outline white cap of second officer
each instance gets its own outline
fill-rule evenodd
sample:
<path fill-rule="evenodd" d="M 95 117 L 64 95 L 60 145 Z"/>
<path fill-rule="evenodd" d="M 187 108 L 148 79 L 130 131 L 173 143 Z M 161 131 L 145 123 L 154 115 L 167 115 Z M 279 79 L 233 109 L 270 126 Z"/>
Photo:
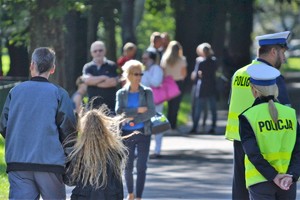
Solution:
<path fill-rule="evenodd" d="M 263 35 L 255 37 L 258 42 L 259 46 L 270 45 L 281 45 L 285 47 L 287 47 L 287 40 L 290 34 L 290 31 L 283 31 L 285 32 L 280 32 L 276 33 Z"/>
<path fill-rule="evenodd" d="M 247 72 L 250 76 L 250 82 L 255 85 L 267 86 L 271 85 L 276 84 L 276 78 L 280 75 L 280 71 L 273 67 L 263 63 L 258 63 L 260 64 L 255 64 L 250 66 L 247 68 Z"/>

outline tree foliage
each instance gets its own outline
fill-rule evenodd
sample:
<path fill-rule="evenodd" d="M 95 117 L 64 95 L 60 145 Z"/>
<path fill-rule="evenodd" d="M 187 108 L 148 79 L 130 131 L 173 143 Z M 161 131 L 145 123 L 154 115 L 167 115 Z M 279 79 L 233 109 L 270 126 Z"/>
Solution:
<path fill-rule="evenodd" d="M 0 36 L 7 39 L 10 44 L 24 45 L 29 45 L 29 28 L 31 17 L 30 12 L 35 9 L 39 6 L 37 0 L 0 0 L 0 6 L 1 4 L 0 11 Z M 71 10 L 75 10 L 81 12 L 82 12 L 88 9 L 87 2 L 87 0 L 79 0 L 75 1 L 63 0 L 59 0 L 57 6 L 44 10 L 44 15 L 48 16 L 50 19 L 61 18 L 65 15 Z"/>
<path fill-rule="evenodd" d="M 213 0 L 131 0 L 14 0 L 0 0 L 1 4 L 0 11 L 0 35 L 2 39 L 2 45 L 9 46 L 14 55 L 19 55 L 21 51 L 28 50 L 29 56 L 33 48 L 43 45 L 52 45 L 57 51 L 59 70 L 54 77 L 54 80 L 71 91 L 76 78 L 80 74 L 83 64 L 89 60 L 89 48 L 91 43 L 96 40 L 103 40 L 108 47 L 107 58 L 114 60 L 120 55 L 123 44 L 128 41 L 136 42 L 138 46 L 138 59 L 149 43 L 151 33 L 155 31 L 168 32 L 172 40 L 178 40 L 182 45 L 189 64 L 189 72 L 193 68 L 196 55 L 195 50 L 199 43 L 208 42 L 212 44 L 219 61 L 223 61 L 224 55 L 224 49 L 228 49 L 232 58 L 231 67 L 236 68 L 240 67 L 250 60 L 249 49 L 253 38 L 252 29 L 252 20 L 253 12 L 257 13 L 255 30 L 259 33 L 265 33 L 291 29 L 295 35 L 299 35 L 299 0 L 231 0 L 225 1 Z M 256 3 L 252 11 L 252 2 Z M 22 60 L 15 57 L 14 60 Z"/>
<path fill-rule="evenodd" d="M 168 32 L 173 40 L 175 37 L 175 24 L 174 11 L 172 7 L 171 6 L 171 0 L 157 0 L 159 1 L 146 0 L 145 5 L 145 9 L 144 14 L 142 20 L 138 26 L 136 31 L 137 35 L 138 47 L 141 51 L 143 51 L 149 46 L 150 42 L 150 36 L 154 31 L 163 32 Z"/>
<path fill-rule="evenodd" d="M 299 11 L 300 7 L 300 0 L 257 0 L 255 6 L 256 13 L 255 18 L 257 23 L 256 30 L 259 34 L 270 33 L 287 30 L 293 31 L 292 32 L 291 38 L 296 37 L 300 34 L 300 15 Z M 274 4 L 278 4 L 275 7 Z"/>

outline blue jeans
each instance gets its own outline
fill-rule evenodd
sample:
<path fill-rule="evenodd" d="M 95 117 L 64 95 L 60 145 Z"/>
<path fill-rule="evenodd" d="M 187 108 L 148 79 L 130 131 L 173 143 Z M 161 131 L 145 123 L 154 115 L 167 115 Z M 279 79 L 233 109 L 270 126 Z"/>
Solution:
<path fill-rule="evenodd" d="M 205 110 L 209 104 L 209 106 L 212 116 L 212 128 L 213 130 L 216 126 L 217 116 L 216 102 L 216 98 L 215 96 L 211 96 L 209 97 L 203 97 L 195 98 L 193 104 L 192 121 L 193 119 L 193 130 L 197 130 L 202 110 Z"/>
<path fill-rule="evenodd" d="M 136 198 L 141 198 L 144 188 L 146 176 L 147 163 L 149 155 L 151 136 L 152 135 L 149 135 L 137 134 L 125 140 L 124 139 L 124 143 L 128 149 L 128 158 L 127 163 L 125 169 L 125 180 L 127 187 L 128 193 L 133 193 L 133 186 L 134 188 L 133 179 L 133 170 L 134 166 L 135 152 L 137 152 L 136 158 L 137 158 L 136 166 L 137 170 L 136 187 Z M 123 131 L 122 135 L 124 136 L 129 134 L 133 131 Z"/>

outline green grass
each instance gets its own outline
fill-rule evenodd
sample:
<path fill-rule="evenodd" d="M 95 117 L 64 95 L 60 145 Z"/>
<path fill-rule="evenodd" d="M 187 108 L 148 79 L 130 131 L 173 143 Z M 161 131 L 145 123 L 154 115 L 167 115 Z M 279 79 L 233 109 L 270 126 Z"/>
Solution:
<path fill-rule="evenodd" d="M 2 136 L 0 136 L 0 199 L 8 199 L 9 185 L 6 172 L 6 166 L 4 156 L 4 140 Z"/>
<path fill-rule="evenodd" d="M 191 100 L 190 93 L 186 94 L 185 93 L 181 102 L 180 107 L 178 114 L 178 123 L 179 127 L 181 125 L 185 125 L 188 121 L 191 110 Z"/>

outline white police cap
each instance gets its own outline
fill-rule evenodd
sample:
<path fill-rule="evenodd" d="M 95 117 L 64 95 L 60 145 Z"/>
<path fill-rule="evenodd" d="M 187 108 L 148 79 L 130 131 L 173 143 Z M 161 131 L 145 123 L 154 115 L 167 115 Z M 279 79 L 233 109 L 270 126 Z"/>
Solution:
<path fill-rule="evenodd" d="M 259 64 L 250 65 L 247 69 L 247 72 L 250 76 L 250 82 L 255 85 L 267 86 L 271 85 L 276 84 L 276 78 L 280 75 L 280 71 L 273 67 L 263 63 L 259 63 Z"/>
<path fill-rule="evenodd" d="M 258 42 L 259 46 L 270 45 L 282 45 L 286 47 L 287 47 L 287 40 L 290 34 L 290 31 L 283 31 L 285 32 L 280 32 L 272 34 L 268 34 L 255 37 Z"/>

